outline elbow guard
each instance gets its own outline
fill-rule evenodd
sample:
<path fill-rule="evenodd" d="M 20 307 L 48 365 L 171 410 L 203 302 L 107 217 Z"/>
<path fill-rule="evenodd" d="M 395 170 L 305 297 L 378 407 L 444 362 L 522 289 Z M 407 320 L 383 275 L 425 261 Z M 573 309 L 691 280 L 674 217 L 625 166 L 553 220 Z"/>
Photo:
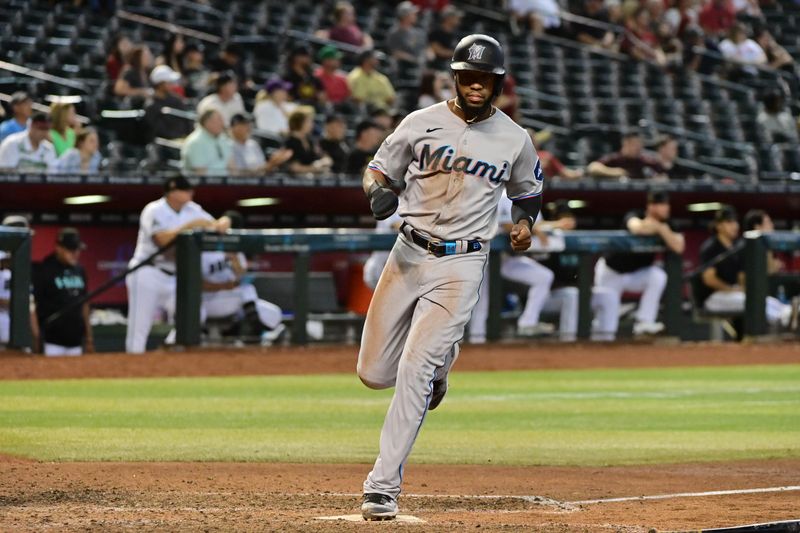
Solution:
<path fill-rule="evenodd" d="M 514 200 L 512 206 L 511 214 L 513 223 L 518 224 L 521 220 L 526 219 L 528 220 L 531 228 L 533 227 L 535 221 L 539 214 L 542 202 L 542 196 L 540 195 L 533 197 L 520 200 Z"/>

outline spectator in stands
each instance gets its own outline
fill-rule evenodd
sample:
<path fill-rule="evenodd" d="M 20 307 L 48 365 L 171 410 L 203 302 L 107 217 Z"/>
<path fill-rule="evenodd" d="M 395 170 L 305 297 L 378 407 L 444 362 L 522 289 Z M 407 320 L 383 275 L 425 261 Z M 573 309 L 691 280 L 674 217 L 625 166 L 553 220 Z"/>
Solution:
<path fill-rule="evenodd" d="M 21 132 L 9 135 L 0 145 L 0 169 L 14 170 L 18 172 L 37 173 L 52 171 L 55 165 L 57 156 L 52 143 L 48 140 L 51 123 L 47 114 L 37 113 L 32 116 L 27 129 Z"/>
<path fill-rule="evenodd" d="M 628 177 L 632 179 L 641 179 L 658 177 L 664 174 L 664 169 L 657 160 L 643 153 L 643 144 L 641 136 L 638 132 L 629 132 L 623 136 L 620 151 L 603 156 L 600 160 L 590 163 L 587 169 L 588 174 L 599 177 L 618 178 Z"/>
<path fill-rule="evenodd" d="M 205 95 L 209 86 L 210 71 L 204 65 L 203 47 L 196 43 L 188 43 L 185 48 L 182 59 L 182 72 L 186 82 L 185 90 L 186 96 L 192 98 Z"/>
<path fill-rule="evenodd" d="M 660 65 L 664 65 L 666 61 L 664 54 L 659 45 L 658 39 L 651 28 L 651 18 L 650 11 L 644 7 L 639 7 L 625 20 L 626 31 L 620 44 L 620 52 L 625 53 L 638 60 L 642 60 L 653 61 Z"/>
<path fill-rule="evenodd" d="M 459 38 L 458 31 L 463 15 L 459 9 L 452 5 L 448 5 L 440 12 L 440 22 L 437 28 L 430 32 L 428 39 L 431 59 L 430 66 L 436 70 L 449 70 L 449 66 L 454 50 Z"/>
<path fill-rule="evenodd" d="M 386 47 L 390 51 L 393 58 L 401 63 L 416 65 L 420 64 L 425 55 L 425 51 L 428 45 L 426 34 L 420 29 L 416 27 L 419 9 L 412 2 L 405 0 L 396 7 L 397 21 L 387 36 Z"/>
<path fill-rule="evenodd" d="M 334 173 L 344 173 L 347 166 L 350 150 L 348 144 L 345 142 L 347 129 L 347 123 L 341 115 L 333 114 L 328 114 L 326 118 L 323 136 L 320 142 L 320 149 L 332 160 L 331 171 Z"/>
<path fill-rule="evenodd" d="M 736 14 L 731 0 L 706 0 L 706 4 L 702 7 L 698 16 L 698 21 L 705 34 L 711 37 L 719 37 L 729 31 L 736 21 Z"/>
<path fill-rule="evenodd" d="M 350 175 L 362 175 L 364 170 L 375 154 L 383 139 L 383 131 L 376 123 L 368 120 L 358 123 L 356 130 L 356 136 L 353 148 L 349 155 L 348 161 L 345 172 Z"/>
<path fill-rule="evenodd" d="M 28 121 L 33 113 L 32 100 L 28 94 L 24 92 L 19 91 L 12 94 L 10 102 L 12 117 L 0 123 L 0 142 L 10 135 L 24 131 L 28 126 Z"/>
<path fill-rule="evenodd" d="M 422 109 L 446 100 L 443 94 L 443 89 L 445 82 L 445 75 L 437 71 L 427 70 L 421 75 L 420 90 L 417 102 L 417 109 Z"/>
<path fill-rule="evenodd" d="M 548 130 L 542 130 L 538 132 L 528 129 L 529 136 L 530 135 L 542 165 L 542 170 L 546 178 L 553 178 L 576 179 L 583 177 L 584 173 L 583 169 L 572 169 L 568 168 L 551 152 L 546 148 L 552 136 L 552 132 Z"/>
<path fill-rule="evenodd" d="M 795 74 L 795 67 L 793 58 L 786 49 L 778 44 L 770 33 L 766 28 L 761 28 L 756 34 L 754 38 L 765 53 L 767 57 L 767 65 L 771 68 L 785 70 Z"/>
<path fill-rule="evenodd" d="M 657 46 L 663 54 L 664 64 L 668 68 L 673 69 L 682 65 L 683 57 L 683 45 L 676 35 L 676 32 L 670 24 L 662 20 L 656 26 L 656 30 Z"/>
<path fill-rule="evenodd" d="M 282 78 L 291 84 L 290 94 L 293 100 L 299 104 L 309 105 L 317 107 L 325 103 L 326 96 L 323 84 L 318 78 L 314 76 L 311 68 L 312 62 L 311 54 L 309 50 L 306 46 L 301 44 L 293 48 L 290 52 L 287 61 L 287 68 Z"/>
<path fill-rule="evenodd" d="M 92 128 L 86 128 L 78 132 L 76 136 L 75 147 L 69 149 L 62 155 L 58 159 L 55 165 L 55 171 L 58 173 L 73 174 L 94 174 L 98 173 L 102 159 L 99 149 L 99 139 L 96 131 Z"/>
<path fill-rule="evenodd" d="M 60 156 L 75 145 L 76 133 L 76 129 L 80 127 L 76 114 L 74 105 L 72 103 L 58 102 L 53 102 L 50 107 L 50 114 L 52 125 L 50 132 L 50 139 L 56 151 L 56 155 Z"/>
<path fill-rule="evenodd" d="M 399 121 L 396 122 L 394 114 L 389 112 L 389 110 L 382 108 L 376 108 L 369 113 L 369 119 L 380 127 L 384 131 L 384 135 L 386 136 L 393 131 Z"/>
<path fill-rule="evenodd" d="M 209 109 L 215 109 L 220 112 L 224 120 L 225 125 L 228 126 L 233 115 L 239 113 L 245 113 L 245 109 L 242 97 L 239 93 L 237 80 L 231 72 L 223 72 L 218 74 L 214 81 L 215 91 L 204 98 L 198 103 L 197 110 L 198 114 L 202 114 Z"/>
<path fill-rule="evenodd" d="M 33 268 L 32 276 L 33 292 L 41 337 L 42 349 L 45 356 L 74 356 L 94 352 L 93 334 L 89 317 L 89 302 L 65 310 L 66 306 L 85 295 L 88 290 L 86 272 L 79 263 L 81 250 L 85 247 L 76 228 L 63 228 L 58 232 L 54 252 Z M 51 322 L 47 319 L 59 311 L 61 317 Z"/>
<path fill-rule="evenodd" d="M 140 45 L 132 48 L 129 57 L 128 62 L 122 70 L 114 85 L 114 94 L 119 97 L 127 97 L 143 99 L 151 95 L 152 90 L 149 86 L 148 75 L 152 66 L 153 58 L 149 48 L 145 45 Z"/>
<path fill-rule="evenodd" d="M 342 53 L 335 47 L 330 45 L 326 45 L 319 50 L 317 57 L 320 62 L 320 66 L 314 71 L 314 75 L 321 83 L 324 89 L 327 100 L 333 104 L 341 104 L 347 101 L 350 96 L 350 91 L 347 80 L 346 74 L 340 70 Z"/>
<path fill-rule="evenodd" d="M 266 174 L 278 168 L 291 158 L 293 152 L 289 149 L 281 148 L 273 152 L 267 162 L 262 147 L 251 137 L 252 129 L 252 122 L 249 116 L 242 114 L 237 114 L 232 117 L 230 131 L 233 142 L 231 163 L 230 168 L 234 174 L 244 175 L 249 174 L 254 175 Z"/>
<path fill-rule="evenodd" d="M 331 158 L 323 154 L 311 134 L 314 126 L 314 109 L 309 106 L 300 106 L 289 116 L 289 125 L 290 135 L 285 144 L 286 148 L 292 150 L 293 154 L 288 163 L 288 170 L 294 174 L 320 174 L 329 172 L 332 165 Z"/>
<path fill-rule="evenodd" d="M 273 134 L 283 136 L 288 135 L 289 129 L 288 119 L 292 112 L 297 108 L 297 104 L 289 100 L 289 92 L 292 87 L 291 83 L 275 78 L 266 82 L 264 89 L 257 94 L 254 115 L 256 126 L 259 130 Z"/>
<path fill-rule="evenodd" d="M 734 63 L 729 68 L 729 78 L 733 80 L 737 80 L 743 77 L 758 77 L 758 71 L 754 65 L 765 65 L 767 62 L 767 57 L 763 49 L 753 40 L 748 38 L 746 27 L 740 23 L 736 23 L 730 28 L 728 37 L 720 42 L 719 49 L 725 59 Z"/>
<path fill-rule="evenodd" d="M 770 233 L 774 231 L 774 224 L 771 218 L 767 212 L 761 209 L 751 209 L 746 213 L 743 221 L 744 231 L 759 231 L 762 233 Z M 775 252 L 769 251 L 767 257 L 767 273 L 771 275 L 780 271 L 784 265 L 782 261 L 776 257 Z"/>
<path fill-rule="evenodd" d="M 185 42 L 182 34 L 175 32 L 169 34 L 164 43 L 161 54 L 155 59 L 155 66 L 165 65 L 179 74 L 183 72 L 183 55 L 185 48 Z"/>
<path fill-rule="evenodd" d="M 672 29 L 673 34 L 682 37 L 686 28 L 692 25 L 697 25 L 698 19 L 698 8 L 694 0 L 674 0 L 673 4 L 665 13 L 662 22 L 669 24 Z"/>
<path fill-rule="evenodd" d="M 373 108 L 388 108 L 395 102 L 396 93 L 389 78 L 377 70 L 378 60 L 373 50 L 368 50 L 359 55 L 359 65 L 349 73 L 347 78 L 353 100 L 357 102 L 362 102 Z"/>
<path fill-rule="evenodd" d="M 320 30 L 316 33 L 318 37 L 344 43 L 356 47 L 370 49 L 374 46 L 373 40 L 370 35 L 362 31 L 356 22 L 355 11 L 352 4 L 346 1 L 340 1 L 335 4 L 333 15 L 333 24 L 328 30 Z"/>
<path fill-rule="evenodd" d="M 688 179 L 693 172 L 688 168 L 683 166 L 677 162 L 678 154 L 678 140 L 669 135 L 664 135 L 658 141 L 656 145 L 657 155 L 657 159 L 664 171 L 666 177 L 670 179 Z"/>
<path fill-rule="evenodd" d="M 584 0 L 583 10 L 578 13 L 578 15 L 592 20 L 595 24 L 588 22 L 577 22 L 573 24 L 573 29 L 576 39 L 580 42 L 592 46 L 607 49 L 612 49 L 615 45 L 615 36 L 613 32 L 608 29 L 609 19 L 609 13 L 604 4 L 603 0 Z"/>
<path fill-rule="evenodd" d="M 718 48 L 714 40 L 707 37 L 699 26 L 691 25 L 686 27 L 684 34 L 683 61 L 684 68 L 694 71 L 700 74 L 709 75 L 713 73 L 720 61 L 716 57 L 719 52 Z"/>
<path fill-rule="evenodd" d="M 162 112 L 165 107 L 181 111 L 186 111 L 187 107 L 184 100 L 174 92 L 174 88 L 181 78 L 180 74 L 175 71 L 169 66 L 165 64 L 154 67 L 150 77 L 154 92 L 153 96 L 146 106 L 144 120 L 148 130 L 147 138 L 151 140 L 157 137 L 168 139 L 176 139 L 186 137 L 191 131 L 191 122 L 185 118 Z"/>
<path fill-rule="evenodd" d="M 230 138 L 225 133 L 225 122 L 220 112 L 212 108 L 202 112 L 199 117 L 197 127 L 186 139 L 181 149 L 181 166 L 184 171 L 195 174 L 206 175 L 219 175 L 227 173 L 231 159 L 232 145 Z"/>
<path fill-rule="evenodd" d="M 450 0 L 412 0 L 412 3 L 417 6 L 420 10 L 425 11 L 432 11 L 438 13 L 445 9 L 449 4 Z"/>
<path fill-rule="evenodd" d="M 520 34 L 520 25 L 526 25 L 536 35 L 542 34 L 546 31 L 552 33 L 557 32 L 561 26 L 560 11 L 560 7 L 556 0 L 509 0 L 508 5 L 512 33 L 516 35 Z"/>
<path fill-rule="evenodd" d="M 757 123 L 763 127 L 770 136 L 771 142 L 787 142 L 796 143 L 800 142 L 796 120 L 792 115 L 790 109 L 786 108 L 784 92 L 779 88 L 775 88 L 767 92 L 763 99 L 763 106 L 759 111 L 757 117 Z"/>
<path fill-rule="evenodd" d="M 212 72 L 220 73 L 227 72 L 232 72 L 238 81 L 240 86 L 245 89 L 251 89 L 253 86 L 253 82 L 248 73 L 242 57 L 242 51 L 240 47 L 233 43 L 228 43 L 220 50 L 219 54 L 210 61 L 209 65 Z"/>
<path fill-rule="evenodd" d="M 113 37 L 111 44 L 111 50 L 106 60 L 106 70 L 108 78 L 110 82 L 116 82 L 119 76 L 127 62 L 127 58 L 133 47 L 133 45 L 129 37 L 123 33 L 119 33 Z"/>
<path fill-rule="evenodd" d="M 704 242 L 700 249 L 700 260 L 703 270 L 696 278 L 693 286 L 696 303 L 711 312 L 743 312 L 745 307 L 745 294 L 744 290 L 745 278 L 743 256 L 738 241 L 740 228 L 735 210 L 727 206 L 717 211 L 712 227 L 712 236 Z M 790 322 L 792 311 L 790 306 L 773 297 L 768 296 L 766 302 L 766 316 L 769 323 L 780 323 L 785 326 Z"/>
<path fill-rule="evenodd" d="M 595 285 L 615 292 L 619 299 L 625 291 L 642 292 L 633 330 L 635 335 L 651 335 L 660 333 L 664 328 L 663 323 L 657 321 L 660 300 L 666 286 L 667 276 L 663 269 L 655 264 L 655 253 L 612 253 L 599 260 L 595 269 Z M 674 232 L 669 225 L 670 212 L 669 195 L 663 191 L 652 191 L 648 194 L 646 210 L 632 211 L 625 215 L 624 226 L 632 235 L 660 237 L 668 249 L 677 254 L 683 254 L 685 247 L 685 241 L 682 234 Z"/>
<path fill-rule="evenodd" d="M 516 91 L 517 82 L 513 75 L 507 69 L 507 73 L 504 79 L 502 92 L 497 98 L 494 105 L 516 122 L 519 122 L 521 118 L 519 112 L 519 98 Z"/>

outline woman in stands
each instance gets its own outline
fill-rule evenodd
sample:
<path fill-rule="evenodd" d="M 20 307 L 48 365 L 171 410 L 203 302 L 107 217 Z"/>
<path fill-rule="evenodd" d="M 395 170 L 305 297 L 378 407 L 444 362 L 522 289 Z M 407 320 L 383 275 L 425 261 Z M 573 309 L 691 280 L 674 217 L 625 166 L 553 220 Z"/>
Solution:
<path fill-rule="evenodd" d="M 374 46 L 371 36 L 360 29 L 356 21 L 354 6 L 349 2 L 345 1 L 341 1 L 336 3 L 333 14 L 334 25 L 330 28 L 326 30 L 321 30 L 317 32 L 317 36 L 361 48 L 370 49 Z"/>
<path fill-rule="evenodd" d="M 60 156 L 76 145 L 76 131 L 80 126 L 77 120 L 75 109 L 72 103 L 53 102 L 50 107 L 51 126 L 50 137 L 56 151 L 56 155 Z"/>
<path fill-rule="evenodd" d="M 111 50 L 106 61 L 106 70 L 109 81 L 114 82 L 117 80 L 123 68 L 126 63 L 126 59 L 132 48 L 132 43 L 129 37 L 123 33 L 115 35 L 111 43 Z"/>
<path fill-rule="evenodd" d="M 119 97 L 146 98 L 152 94 L 152 90 L 149 85 L 148 74 L 152 67 L 153 57 L 149 47 L 145 45 L 138 45 L 133 48 L 129 55 L 128 62 L 120 74 L 114 85 L 114 95 Z"/>
<path fill-rule="evenodd" d="M 314 109 L 309 106 L 301 106 L 289 116 L 288 122 L 290 135 L 284 146 L 294 152 L 288 163 L 288 170 L 294 174 L 309 175 L 323 174 L 330 171 L 332 164 L 331 158 L 323 155 L 316 141 L 311 135 L 314 123 Z"/>
<path fill-rule="evenodd" d="M 173 69 L 175 72 L 182 73 L 183 69 L 182 61 L 182 57 L 185 45 L 184 39 L 182 35 L 178 33 L 171 33 L 164 43 L 161 54 L 156 59 L 155 65 L 166 65 Z"/>
<path fill-rule="evenodd" d="M 274 78 L 266 82 L 264 88 L 257 93 L 253 115 L 258 129 L 272 134 L 286 136 L 289 131 L 288 118 L 297 107 L 295 102 L 290 101 L 289 91 L 292 87 L 291 83 L 278 78 Z"/>
<path fill-rule="evenodd" d="M 99 170 L 100 165 L 102 158 L 98 150 L 99 144 L 98 136 L 95 130 L 91 128 L 86 128 L 78 133 L 76 137 L 75 147 L 68 150 L 57 160 L 56 167 L 56 173 L 73 174 L 96 174 Z"/>

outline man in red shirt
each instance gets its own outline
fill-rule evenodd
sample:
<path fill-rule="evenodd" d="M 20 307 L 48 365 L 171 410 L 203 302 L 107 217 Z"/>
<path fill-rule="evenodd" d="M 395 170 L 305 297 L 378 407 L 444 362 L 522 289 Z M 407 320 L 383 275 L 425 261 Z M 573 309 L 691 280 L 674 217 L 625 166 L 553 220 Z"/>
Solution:
<path fill-rule="evenodd" d="M 708 36 L 718 36 L 728 31 L 734 25 L 736 18 L 736 14 L 731 0 L 709 0 L 699 13 L 699 24 Z"/>
<path fill-rule="evenodd" d="M 325 45 L 318 53 L 317 57 L 321 66 L 315 70 L 314 75 L 323 85 L 328 101 L 334 104 L 339 104 L 349 99 L 350 95 L 350 90 L 348 85 L 346 75 L 338 69 L 341 65 L 341 52 L 335 47 L 331 45 Z"/>

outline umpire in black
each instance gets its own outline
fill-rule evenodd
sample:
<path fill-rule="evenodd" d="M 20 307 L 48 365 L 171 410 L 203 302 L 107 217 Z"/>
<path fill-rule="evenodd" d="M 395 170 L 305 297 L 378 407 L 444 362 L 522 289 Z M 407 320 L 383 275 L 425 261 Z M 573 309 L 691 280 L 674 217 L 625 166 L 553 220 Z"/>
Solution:
<path fill-rule="evenodd" d="M 81 252 L 85 247 L 76 228 L 62 228 L 58 234 L 55 245 L 55 250 L 33 269 L 33 284 L 36 313 L 41 333 L 41 345 L 43 353 L 47 356 L 71 356 L 94 352 L 94 345 L 89 315 L 89 306 L 87 302 L 79 306 L 72 304 L 87 293 L 87 281 L 84 269 L 78 263 Z M 59 314 L 55 320 L 50 317 Z"/>

